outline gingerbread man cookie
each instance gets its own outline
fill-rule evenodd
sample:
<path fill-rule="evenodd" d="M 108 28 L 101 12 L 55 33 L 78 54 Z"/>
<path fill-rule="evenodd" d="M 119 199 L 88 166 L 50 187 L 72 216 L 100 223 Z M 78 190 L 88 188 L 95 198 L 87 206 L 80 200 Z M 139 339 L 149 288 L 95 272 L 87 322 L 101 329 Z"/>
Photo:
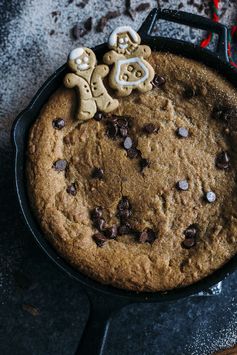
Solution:
<path fill-rule="evenodd" d="M 112 50 L 106 53 L 103 58 L 104 63 L 113 66 L 109 76 L 109 83 L 111 87 L 117 91 L 118 96 L 126 96 L 130 94 L 134 88 L 142 92 L 150 91 L 152 88 L 151 80 L 152 81 L 154 77 L 154 70 L 150 64 L 145 59 L 151 55 L 151 49 L 145 45 L 140 45 L 141 39 L 137 32 L 136 32 L 129 26 L 122 26 L 115 29 L 110 35 L 108 45 Z"/>
<path fill-rule="evenodd" d="M 109 67 L 106 65 L 97 65 L 95 54 L 91 49 L 79 47 L 75 49 L 69 54 L 68 65 L 72 72 L 67 74 L 64 79 L 64 85 L 69 88 L 76 88 L 78 95 L 78 107 L 77 118 L 80 120 L 86 120 L 92 118 L 95 114 L 97 110 L 104 112 L 110 112 L 116 109 L 119 105 L 118 100 L 112 98 L 108 93 L 103 82 L 104 77 L 108 75 L 109 71 Z"/>

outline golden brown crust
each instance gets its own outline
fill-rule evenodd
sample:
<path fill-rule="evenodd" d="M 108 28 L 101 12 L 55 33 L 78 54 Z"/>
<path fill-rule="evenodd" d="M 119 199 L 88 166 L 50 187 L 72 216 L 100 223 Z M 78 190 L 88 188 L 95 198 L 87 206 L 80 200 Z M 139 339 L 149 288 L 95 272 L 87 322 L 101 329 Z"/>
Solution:
<path fill-rule="evenodd" d="M 117 287 L 139 291 L 151 291 L 166 290 L 187 285 L 201 279 L 220 267 L 237 252 L 237 219 L 236 210 L 237 204 L 235 178 L 236 160 L 235 138 L 233 134 L 224 134 L 224 123 L 211 118 L 211 113 L 217 103 L 225 102 L 225 105 L 237 106 L 237 97 L 234 89 L 215 73 L 196 62 L 165 53 L 153 53 L 150 61 L 156 72 L 167 79 L 164 89 L 157 88 L 145 94 L 135 93 L 128 97 L 120 100 L 120 106 L 116 111 L 116 115 L 131 115 L 134 119 L 133 135 L 136 139 L 143 158 L 149 159 L 151 165 L 141 173 L 138 166 L 138 160 L 128 158 L 125 150 L 116 141 L 107 138 L 105 123 L 91 120 L 81 124 L 73 118 L 75 110 L 75 93 L 71 90 L 61 88 L 52 96 L 42 110 L 39 117 L 31 129 L 29 140 L 27 170 L 29 194 L 35 213 L 45 234 L 61 255 L 80 271 L 101 282 L 111 284 Z M 108 225 L 117 224 L 116 209 L 121 196 L 128 196 L 132 206 L 131 224 L 140 231 L 149 226 L 157 233 L 158 237 L 153 244 L 146 243 L 141 244 L 133 236 L 120 236 L 115 240 L 110 240 L 102 247 L 98 247 L 91 237 L 95 232 L 90 217 L 90 211 L 96 206 L 103 206 L 105 219 Z M 183 231 L 193 223 L 198 223 L 201 232 L 196 246 L 188 250 L 182 248 L 181 244 L 184 238 Z M 231 154 L 232 167 L 229 171 L 220 170 L 215 167 L 215 157 L 221 150 L 228 150 Z M 189 100 L 184 97 L 183 92 L 187 85 L 198 87 L 201 94 Z M 57 159 L 67 159 L 69 169 L 65 172 L 58 172 L 51 167 Z M 159 132 L 148 136 L 142 133 L 142 126 L 151 122 L 160 127 Z M 215 191 L 217 198 L 215 203 L 208 204 L 203 199 L 203 193 L 210 190 Z M 101 180 L 91 178 L 91 172 L 94 167 L 103 167 L 105 177 Z M 178 127 L 187 127 L 191 135 L 186 139 L 178 139 L 175 132 Z M 55 131 L 51 121 L 57 117 L 63 117 L 66 123 L 63 129 Z M 176 182 L 183 179 L 189 180 L 189 190 L 184 192 L 178 191 L 175 187 Z M 77 196 L 68 195 L 66 188 L 75 181 L 77 185 Z"/>

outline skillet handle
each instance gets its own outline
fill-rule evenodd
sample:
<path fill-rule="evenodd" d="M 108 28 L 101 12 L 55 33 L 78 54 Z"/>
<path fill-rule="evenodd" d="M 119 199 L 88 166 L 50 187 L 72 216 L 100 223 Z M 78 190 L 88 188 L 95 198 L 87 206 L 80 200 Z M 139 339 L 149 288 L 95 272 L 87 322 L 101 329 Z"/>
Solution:
<path fill-rule="evenodd" d="M 143 23 L 138 32 L 144 39 L 147 37 L 152 37 L 151 34 L 155 24 L 159 19 L 165 20 L 189 26 L 195 28 L 204 30 L 218 34 L 218 41 L 216 51 L 217 57 L 229 63 L 228 51 L 227 53 L 228 41 L 228 28 L 224 25 L 220 23 L 215 22 L 205 17 L 181 11 L 172 10 L 166 9 L 163 10 L 155 8 L 149 14 Z"/>
<path fill-rule="evenodd" d="M 108 334 L 111 321 L 114 314 L 120 310 L 125 306 L 132 303 L 126 299 L 116 298 L 112 295 L 111 296 L 93 291 L 87 290 L 87 294 L 90 302 L 90 312 L 88 320 L 84 330 L 78 347 L 75 355 L 102 355 L 104 352 L 106 341 Z"/>

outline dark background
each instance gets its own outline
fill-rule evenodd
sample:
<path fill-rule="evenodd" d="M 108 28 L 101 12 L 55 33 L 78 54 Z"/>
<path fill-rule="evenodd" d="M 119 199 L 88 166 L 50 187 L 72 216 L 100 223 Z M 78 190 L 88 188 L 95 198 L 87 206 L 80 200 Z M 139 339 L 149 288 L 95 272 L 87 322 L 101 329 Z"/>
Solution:
<path fill-rule="evenodd" d="M 134 12 L 134 20 L 124 14 L 125 2 L 121 0 L 115 1 L 104 1 L 33 0 L 16 1 L 0 0 L 0 160 L 0 195 L 1 199 L 0 212 L 1 231 L 0 236 L 0 355 L 70 355 L 74 353 L 83 330 L 89 310 L 88 301 L 80 285 L 63 274 L 43 253 L 36 244 L 24 224 L 20 214 L 13 186 L 13 152 L 10 141 L 10 128 L 15 117 L 26 105 L 48 76 L 66 60 L 67 54 L 72 47 L 81 44 L 92 46 L 103 42 L 114 27 L 122 23 L 131 24 L 136 30 L 148 12 Z M 237 329 L 236 288 L 237 274 L 233 275 L 223 282 L 222 292 L 219 296 L 201 297 L 191 297 L 174 303 L 137 305 L 126 307 L 113 320 L 105 353 L 113 355 L 129 354 L 155 355 L 204 355 L 237 343 Z M 178 1 L 163 1 L 159 2 L 164 7 L 184 10 L 209 16 L 209 1 L 190 0 Z M 199 41 L 203 34 L 188 28 L 172 25 L 167 26 L 162 23 L 159 29 L 164 35 L 183 38 L 192 41 Z M 237 18 L 235 1 L 221 1 L 221 22 L 231 25 Z M 79 39 L 72 39 L 71 28 L 77 23 L 81 24 L 91 16 L 93 17 L 92 30 Z M 119 10 L 121 15 L 108 21 L 102 34 L 96 31 L 99 19 L 109 10 Z M 142 1 L 132 1 L 132 8 L 135 9 Z M 143 1 L 150 3 L 150 8 L 157 5 L 157 1 Z"/>

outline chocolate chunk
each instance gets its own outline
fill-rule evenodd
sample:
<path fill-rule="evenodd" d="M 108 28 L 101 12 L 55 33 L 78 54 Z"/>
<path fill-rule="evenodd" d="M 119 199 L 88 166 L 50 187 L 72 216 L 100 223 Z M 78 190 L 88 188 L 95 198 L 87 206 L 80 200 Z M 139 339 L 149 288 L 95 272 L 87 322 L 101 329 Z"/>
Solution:
<path fill-rule="evenodd" d="M 107 238 L 103 235 L 101 233 L 97 233 L 92 236 L 92 237 L 95 242 L 98 245 L 96 246 L 102 247 L 107 240 Z"/>
<path fill-rule="evenodd" d="M 70 195 L 75 196 L 77 193 L 76 187 L 74 182 L 73 184 L 69 185 L 66 190 L 66 192 Z"/>
<path fill-rule="evenodd" d="M 146 3 L 142 3 L 135 8 L 135 11 L 140 12 L 142 12 L 148 10 L 150 8 L 150 4 L 148 2 Z"/>
<path fill-rule="evenodd" d="M 118 128 L 116 124 L 110 123 L 109 122 L 107 132 L 107 136 L 112 139 L 115 139 L 118 133 Z"/>
<path fill-rule="evenodd" d="M 34 306 L 30 304 L 23 304 L 22 307 L 23 310 L 29 313 L 33 316 L 35 317 L 36 316 L 40 315 L 40 313 L 39 309 Z"/>
<path fill-rule="evenodd" d="M 102 16 L 99 21 L 96 27 L 96 31 L 99 32 L 103 32 L 104 28 L 106 25 L 108 21 L 109 20 L 117 17 L 120 16 L 120 11 L 116 10 L 117 11 L 108 11 L 105 16 Z"/>
<path fill-rule="evenodd" d="M 216 167 L 220 169 L 228 169 L 230 166 L 230 159 L 228 153 L 224 151 L 223 151 L 217 155 L 216 160 Z"/>
<path fill-rule="evenodd" d="M 152 123 L 149 123 L 144 126 L 143 127 L 143 131 L 148 134 L 150 134 L 158 132 L 159 128 L 157 127 Z"/>
<path fill-rule="evenodd" d="M 96 112 L 93 118 L 97 121 L 101 121 L 103 118 L 104 117 L 102 112 Z"/>
<path fill-rule="evenodd" d="M 54 128 L 60 130 L 65 127 L 65 123 L 64 119 L 60 118 L 56 118 L 58 119 L 54 119 L 52 122 L 53 129 Z"/>
<path fill-rule="evenodd" d="M 190 99 L 196 96 L 196 91 L 194 87 L 189 86 L 187 87 L 186 87 L 183 94 L 186 99 Z"/>
<path fill-rule="evenodd" d="M 58 172 L 66 170 L 67 166 L 67 161 L 62 159 L 57 160 L 55 163 L 54 161 L 53 167 L 57 172 L 58 170 Z"/>
<path fill-rule="evenodd" d="M 92 17 L 89 17 L 84 23 L 84 28 L 85 28 L 87 32 L 91 31 L 92 27 Z"/>
<path fill-rule="evenodd" d="M 154 78 L 152 82 L 153 86 L 155 87 L 159 87 L 163 86 L 166 82 L 165 78 L 156 74 L 155 74 Z"/>
<path fill-rule="evenodd" d="M 131 232 L 131 228 L 130 224 L 126 222 L 126 223 L 123 224 L 119 226 L 118 230 L 118 234 L 121 235 L 129 234 Z"/>
<path fill-rule="evenodd" d="M 150 228 L 146 228 L 143 232 L 140 233 L 139 237 L 139 241 L 140 243 L 144 243 L 148 242 L 149 243 L 153 243 L 156 238 L 155 232 L 151 229 Z"/>
<path fill-rule="evenodd" d="M 197 224 L 193 224 L 189 226 L 183 233 L 184 234 L 186 238 L 196 238 L 198 236 L 199 232 L 199 228 Z"/>
<path fill-rule="evenodd" d="M 207 202 L 212 203 L 216 201 L 216 194 L 214 192 L 210 191 L 205 194 L 205 198 Z"/>
<path fill-rule="evenodd" d="M 189 186 L 188 182 L 185 180 L 180 180 L 182 181 L 178 181 L 176 185 L 176 186 L 179 190 L 184 191 L 188 190 Z"/>
<path fill-rule="evenodd" d="M 104 175 L 104 172 L 102 168 L 95 167 L 92 172 L 92 178 L 97 179 L 102 179 Z"/>
<path fill-rule="evenodd" d="M 134 12 L 131 7 L 131 0 L 125 0 L 125 9 L 126 7 L 125 11 L 125 15 L 128 15 L 133 21 L 134 19 Z"/>
<path fill-rule="evenodd" d="M 186 238 L 182 243 L 182 247 L 186 249 L 189 249 L 195 246 L 196 245 L 196 241 L 195 238 Z"/>
<path fill-rule="evenodd" d="M 114 226 L 107 228 L 104 232 L 105 236 L 110 239 L 115 239 L 117 236 L 117 227 L 115 226 Z"/>
<path fill-rule="evenodd" d="M 120 136 L 124 138 L 127 137 L 128 133 L 128 132 L 127 128 L 123 127 L 119 129 Z"/>
<path fill-rule="evenodd" d="M 77 40 L 86 35 L 87 34 L 87 30 L 84 28 L 85 27 L 79 24 L 76 24 L 72 29 L 72 35 L 75 40 Z"/>
<path fill-rule="evenodd" d="M 137 148 L 133 147 L 127 150 L 127 156 L 131 159 L 136 158 L 139 154 L 139 150 Z"/>
<path fill-rule="evenodd" d="M 97 218 L 99 219 L 95 219 L 94 222 L 93 220 L 95 228 L 99 230 L 101 232 L 105 229 L 106 223 L 104 219 L 102 218 Z"/>
<path fill-rule="evenodd" d="M 130 205 L 129 201 L 127 197 L 122 197 L 122 198 L 119 202 L 118 206 L 118 210 L 121 210 L 119 211 L 123 210 L 130 209 Z"/>
<path fill-rule="evenodd" d="M 176 132 L 178 136 L 178 137 L 183 138 L 187 138 L 189 134 L 188 130 L 185 128 L 182 127 L 178 128 Z"/>
<path fill-rule="evenodd" d="M 132 148 L 133 143 L 131 138 L 128 136 L 127 136 L 124 141 L 123 144 L 123 145 L 126 150 L 130 150 L 128 149 Z"/>
<path fill-rule="evenodd" d="M 102 208 L 99 206 L 96 207 L 92 210 L 91 215 L 92 220 L 94 220 L 98 219 L 102 217 Z"/>
<path fill-rule="evenodd" d="M 147 167 L 149 167 L 150 163 L 148 159 L 144 158 L 142 158 L 139 162 L 139 164 L 141 172 Z"/>

